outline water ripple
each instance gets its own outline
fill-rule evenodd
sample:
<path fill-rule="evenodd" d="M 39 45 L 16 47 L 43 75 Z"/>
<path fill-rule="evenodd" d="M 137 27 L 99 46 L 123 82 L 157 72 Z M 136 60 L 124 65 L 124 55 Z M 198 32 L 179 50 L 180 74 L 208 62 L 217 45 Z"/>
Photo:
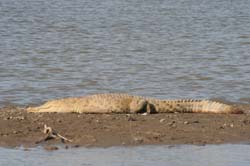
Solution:
<path fill-rule="evenodd" d="M 37 0 L 1 0 L 0 5 L 0 35 L 1 39 L 0 46 L 0 106 L 7 102 L 20 105 L 35 104 L 53 98 L 83 95 L 91 93 L 118 92 L 123 92 L 162 98 L 224 98 L 231 101 L 242 102 L 241 98 L 249 98 L 250 92 L 249 62 L 250 42 L 250 0 L 240 0 L 236 2 L 224 0 L 218 1 L 205 1 L 198 3 L 192 0 L 168 1 L 115 1 L 78 1 L 55 0 L 51 1 Z"/>

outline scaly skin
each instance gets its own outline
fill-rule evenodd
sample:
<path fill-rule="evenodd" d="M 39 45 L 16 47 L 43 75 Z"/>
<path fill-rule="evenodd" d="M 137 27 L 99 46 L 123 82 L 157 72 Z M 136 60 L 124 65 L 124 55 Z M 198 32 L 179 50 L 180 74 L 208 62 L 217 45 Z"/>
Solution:
<path fill-rule="evenodd" d="M 109 94 L 101 94 L 91 95 L 83 97 L 61 99 L 49 101 L 42 105 L 37 107 L 30 107 L 26 110 L 29 112 L 66 112 L 89 113 L 141 113 L 145 112 L 152 113 L 164 113 L 183 112 L 192 113 L 196 112 L 207 113 L 243 113 L 242 111 L 229 105 L 207 100 L 163 100 L 152 98 L 122 94 L 111 93 Z"/>

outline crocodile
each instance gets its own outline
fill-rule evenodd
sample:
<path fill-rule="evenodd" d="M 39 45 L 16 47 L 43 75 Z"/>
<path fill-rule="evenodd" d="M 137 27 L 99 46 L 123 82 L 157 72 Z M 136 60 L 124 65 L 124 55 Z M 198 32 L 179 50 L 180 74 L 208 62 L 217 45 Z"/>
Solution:
<path fill-rule="evenodd" d="M 29 112 L 61 112 L 92 113 L 173 113 L 177 112 L 184 113 L 243 113 L 243 111 L 231 105 L 226 104 L 209 100 L 194 100 L 190 99 L 180 100 L 168 100 L 152 98 L 148 97 L 136 96 L 127 94 L 115 93 L 108 93 L 106 94 L 99 94 L 89 95 L 81 97 L 75 97 L 59 99 L 48 101 L 42 105 L 35 107 L 28 107 L 27 110 Z"/>

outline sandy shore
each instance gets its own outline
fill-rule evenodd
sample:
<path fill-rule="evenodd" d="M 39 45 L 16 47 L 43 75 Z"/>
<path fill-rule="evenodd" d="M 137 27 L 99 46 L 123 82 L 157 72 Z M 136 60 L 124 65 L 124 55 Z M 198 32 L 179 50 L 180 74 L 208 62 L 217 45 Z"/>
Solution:
<path fill-rule="evenodd" d="M 237 143 L 246 142 L 250 142 L 250 114 L 184 114 L 180 113 L 168 114 L 159 114 L 143 115 L 137 114 L 133 115 L 119 114 L 86 114 L 64 113 L 28 113 L 23 109 L 12 107 L 8 107 L 0 109 L 0 146 L 5 147 L 23 146 L 28 147 L 43 145 L 42 146 L 61 144 L 66 147 L 91 146 L 105 147 L 118 145 L 119 146 L 141 145 L 150 144 L 167 144 L 171 145 L 178 144 L 197 144 L 201 145 L 206 144 Z M 54 129 L 60 134 L 73 141 L 72 143 L 62 144 L 60 140 L 56 139 L 52 139 L 47 141 L 38 143 L 45 135 L 43 132 L 44 124 L 46 124 Z M 250 107 L 250 105 L 241 106 L 247 113 Z"/>

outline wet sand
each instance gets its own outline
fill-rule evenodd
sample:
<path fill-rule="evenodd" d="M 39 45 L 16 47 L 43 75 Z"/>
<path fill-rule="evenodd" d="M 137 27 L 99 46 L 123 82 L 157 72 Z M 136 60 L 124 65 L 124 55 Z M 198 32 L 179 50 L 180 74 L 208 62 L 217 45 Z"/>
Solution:
<path fill-rule="evenodd" d="M 149 115 L 133 114 L 87 114 L 65 113 L 27 113 L 24 109 L 13 107 L 0 108 L 0 146 L 5 147 L 25 146 L 24 147 L 42 146 L 46 147 L 56 145 L 62 145 L 66 148 L 83 146 L 88 147 L 94 147 L 125 146 L 161 144 L 175 145 L 176 144 L 196 144 L 200 145 L 209 144 L 234 143 L 250 142 L 250 115 L 248 112 L 250 109 L 250 105 L 241 105 L 240 107 L 245 110 L 246 114 L 197 114 L 189 113 L 153 114 Z M 72 140 L 73 142 L 62 143 L 60 139 L 53 139 L 38 143 L 45 135 L 43 132 L 44 124 L 49 126 L 65 137 Z"/>

